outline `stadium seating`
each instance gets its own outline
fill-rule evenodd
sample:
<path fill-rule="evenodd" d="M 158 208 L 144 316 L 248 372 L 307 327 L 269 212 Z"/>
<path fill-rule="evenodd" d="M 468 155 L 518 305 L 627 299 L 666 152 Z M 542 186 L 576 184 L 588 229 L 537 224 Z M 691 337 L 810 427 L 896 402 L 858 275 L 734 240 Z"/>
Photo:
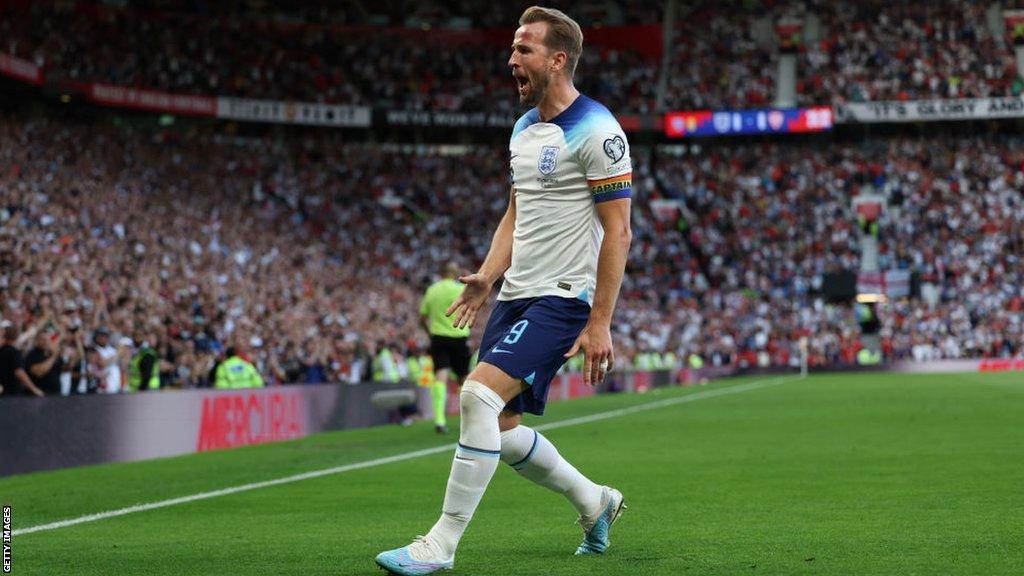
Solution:
<path fill-rule="evenodd" d="M 173 92 L 374 106 L 407 110 L 517 113 L 519 104 L 507 64 L 508 46 L 456 31 L 427 32 L 402 28 L 334 27 L 240 19 L 220 19 L 189 14 L 127 10 L 88 11 L 37 4 L 29 14 L 15 13 L 0 19 L 0 32 L 10 53 L 45 68 L 47 78 L 54 81 L 98 82 Z M 593 49 L 586 53 L 580 65 L 583 89 L 620 112 L 653 112 L 657 63 L 632 50 Z M 515 22 L 518 13 L 505 21 L 506 28 Z M 32 26 L 18 23 L 27 18 Z"/>
<path fill-rule="evenodd" d="M 1018 95 L 1024 90 L 1024 82 L 1017 73 L 1012 47 L 1003 34 L 993 35 L 986 24 L 987 3 L 964 0 L 944 0 L 940 2 L 790 2 L 736 3 L 730 11 L 721 9 L 721 4 L 685 3 L 676 21 L 675 48 L 666 97 L 669 109 L 746 108 L 771 105 L 778 62 L 777 42 L 770 35 L 757 39 L 753 33 L 758 22 L 766 18 L 769 25 L 784 17 L 818 20 L 821 37 L 810 39 L 799 47 L 797 73 L 797 104 L 805 106 L 857 101 L 956 98 Z"/>
<path fill-rule="evenodd" d="M 154 132 L 117 127 L 103 121 L 59 121 L 11 113 L 0 124 L 0 295 L 25 347 L 37 329 L 54 325 L 72 341 L 105 326 L 123 339 L 161 341 L 161 354 L 174 365 L 164 377 L 183 386 L 206 385 L 216 357 L 227 345 L 243 345 L 271 381 L 359 381 L 374 350 L 384 344 L 399 352 L 420 344 L 415 310 L 422 286 L 455 253 L 468 268 L 482 259 L 507 195 L 506 149 L 490 144 L 436 146 L 354 143 L 333 132 L 297 133 L 200 126 Z M 852 197 L 867 191 L 888 198 L 890 209 L 880 224 L 882 268 L 912 270 L 928 296 L 886 307 L 881 316 L 881 349 L 889 360 L 1011 356 L 1021 353 L 1024 268 L 1022 261 L 1024 143 L 1005 136 L 938 135 L 925 141 L 905 131 L 886 137 L 803 142 L 761 141 L 693 146 L 634 145 L 634 240 L 615 324 L 618 353 L 624 361 L 651 351 L 700 356 L 710 365 L 793 366 L 801 338 L 808 338 L 811 365 L 852 365 L 863 342 L 854 309 L 827 303 L 821 287 L 831 272 L 859 269 L 860 247 Z M 489 112 L 512 117 L 521 111 L 506 66 L 507 49 L 489 32 L 506 32 L 526 4 L 388 0 L 370 12 L 323 1 L 267 9 L 244 0 L 220 3 L 140 0 L 119 4 L 0 2 L 2 51 L 40 67 L 54 87 L 100 82 L 172 92 L 347 104 L 408 111 Z M 660 100 L 667 110 L 771 106 L 780 56 L 772 25 L 784 17 L 816 22 L 815 36 L 797 44 L 797 104 L 1019 95 L 1024 90 L 1010 43 L 993 20 L 989 5 L 968 0 L 898 3 L 870 2 L 697 2 L 677 4 L 665 62 L 646 52 L 592 42 L 580 61 L 579 87 L 620 114 L 658 118 Z M 557 2 L 588 27 L 659 27 L 666 14 L 660 2 L 615 9 L 601 3 Z"/>
<path fill-rule="evenodd" d="M 827 103 L 853 101 L 982 97 L 1020 95 L 1024 86 L 1017 72 L 1012 46 L 1003 34 L 993 35 L 986 24 L 986 11 L 991 4 L 964 0 L 944 0 L 939 2 L 913 3 L 873 1 L 827 3 L 819 13 L 823 22 L 824 37 L 806 48 L 800 59 L 804 102 Z"/>
<path fill-rule="evenodd" d="M 470 267 L 483 258 L 492 229 L 507 202 L 507 175 L 503 150 L 482 146 L 437 148 L 343 143 L 336 134 L 240 138 L 203 130 L 150 134 L 85 123 L 8 119 L 0 123 L 4 172 L 0 176 L 0 255 L 7 264 L 0 279 L 6 318 L 27 333 L 48 322 L 89 333 L 101 324 L 128 338 L 159 338 L 176 365 L 171 377 L 182 385 L 202 384 L 219 348 L 242 341 L 273 381 L 300 382 L 309 374 L 325 374 L 332 381 L 358 379 L 368 351 L 383 342 L 399 350 L 418 338 L 417 307 L 421 288 L 453 253 Z M 883 227 L 885 263 L 918 271 L 940 294 L 934 308 L 921 300 L 895 306 L 883 319 L 883 347 L 889 358 L 1007 357 L 1020 352 L 1024 233 L 1017 225 L 1024 217 L 1019 189 L 1024 181 L 1024 145 L 1019 140 L 943 137 L 944 155 L 934 154 L 935 141 L 896 138 L 827 147 L 790 143 L 713 146 L 684 156 L 638 146 L 634 152 L 636 191 L 633 244 L 615 325 L 618 354 L 624 361 L 642 350 L 700 354 L 711 364 L 786 365 L 795 362 L 798 338 L 808 336 L 814 365 L 852 364 L 861 340 L 850 308 L 827 305 L 819 294 L 824 273 L 859 266 L 852 195 L 868 188 L 885 194 L 899 210 Z M 682 199 L 686 210 L 668 219 L 651 207 L 665 199 Z"/>
<path fill-rule="evenodd" d="M 68 6 L 39 2 L 26 11 L 9 10 L 0 22 L 5 51 L 44 67 L 48 79 L 75 82 L 100 82 L 174 92 L 363 105 L 410 110 L 513 113 L 518 107 L 506 67 L 507 48 L 468 31 L 469 27 L 510 29 L 522 7 L 519 2 L 499 5 L 419 3 L 412 9 L 404 2 L 384 3 L 376 18 L 323 3 L 268 15 L 239 2 L 208 6 L 182 2 L 134 2 L 122 10 L 83 2 Z M 779 54 L 771 24 L 786 16 L 818 21 L 818 35 L 798 46 L 797 104 L 810 105 L 872 100 L 952 98 L 1016 95 L 1024 91 L 1010 42 L 987 26 L 986 4 L 966 0 L 896 3 L 875 0 L 868 2 L 778 2 L 682 3 L 676 16 L 663 95 L 665 109 L 746 108 L 772 105 Z M 590 43 L 580 67 L 580 87 L 619 113 L 647 114 L 657 112 L 660 62 L 633 50 L 608 48 Z M 567 2 L 586 25 L 659 25 L 665 17 L 658 2 L 621 11 L 595 10 L 592 4 Z"/>

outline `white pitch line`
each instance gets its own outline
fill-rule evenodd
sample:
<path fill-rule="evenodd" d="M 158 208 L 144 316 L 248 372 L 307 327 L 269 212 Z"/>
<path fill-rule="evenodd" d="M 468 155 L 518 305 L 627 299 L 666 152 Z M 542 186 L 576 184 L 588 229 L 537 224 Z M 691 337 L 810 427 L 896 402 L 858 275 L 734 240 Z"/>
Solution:
<path fill-rule="evenodd" d="M 453 450 L 456 444 L 447 444 L 441 446 L 350 464 L 313 471 L 270 480 L 242 485 L 103 512 L 20 529 L 12 530 L 12 536 L 16 536 L 68 527 L 110 518 L 254 490 L 403 461 Z M 714 389 L 610 411 L 534 426 L 538 430 L 548 430 L 588 423 L 708 398 L 739 393 L 781 384 L 789 378 L 782 378 L 757 381 L 725 388 Z"/>
<path fill-rule="evenodd" d="M 782 377 L 769 380 L 761 380 L 725 388 L 713 389 L 678 397 L 651 402 L 626 408 L 613 410 L 586 416 L 579 417 L 533 426 L 537 430 L 547 430 L 587 423 L 663 407 L 691 402 L 702 399 L 738 393 L 751 390 L 773 386 L 785 382 L 788 378 Z"/>

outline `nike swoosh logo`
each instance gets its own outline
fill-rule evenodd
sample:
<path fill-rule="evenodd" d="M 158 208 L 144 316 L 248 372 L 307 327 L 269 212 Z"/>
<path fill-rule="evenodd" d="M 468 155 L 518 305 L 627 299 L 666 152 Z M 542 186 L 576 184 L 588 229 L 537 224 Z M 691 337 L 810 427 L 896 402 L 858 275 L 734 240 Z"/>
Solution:
<path fill-rule="evenodd" d="M 501 349 L 500 349 L 496 347 L 492 348 L 491 352 L 501 354 L 499 353 L 510 354 L 514 354 L 512 353 L 514 352 Z"/>

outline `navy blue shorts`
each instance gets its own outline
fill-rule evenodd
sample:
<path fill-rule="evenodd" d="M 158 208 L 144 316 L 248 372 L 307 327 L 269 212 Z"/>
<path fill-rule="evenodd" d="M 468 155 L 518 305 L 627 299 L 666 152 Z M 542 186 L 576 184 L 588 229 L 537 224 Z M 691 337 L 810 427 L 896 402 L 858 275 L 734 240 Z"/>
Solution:
<path fill-rule="evenodd" d="M 497 302 L 481 339 L 480 360 L 496 366 L 511 376 L 524 381 L 530 387 L 506 405 L 507 410 L 543 415 L 549 384 L 565 361 L 564 354 L 568 352 L 587 323 L 591 309 L 589 304 L 581 300 L 554 296 L 545 296 Z"/>

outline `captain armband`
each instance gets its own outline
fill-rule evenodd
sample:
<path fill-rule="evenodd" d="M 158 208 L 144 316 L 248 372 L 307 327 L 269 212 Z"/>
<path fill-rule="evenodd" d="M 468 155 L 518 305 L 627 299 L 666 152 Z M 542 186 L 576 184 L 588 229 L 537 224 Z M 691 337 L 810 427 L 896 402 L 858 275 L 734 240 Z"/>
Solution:
<path fill-rule="evenodd" d="M 631 197 L 632 187 L 632 172 L 606 179 L 594 180 L 588 180 L 588 185 L 593 195 L 595 203 Z"/>

